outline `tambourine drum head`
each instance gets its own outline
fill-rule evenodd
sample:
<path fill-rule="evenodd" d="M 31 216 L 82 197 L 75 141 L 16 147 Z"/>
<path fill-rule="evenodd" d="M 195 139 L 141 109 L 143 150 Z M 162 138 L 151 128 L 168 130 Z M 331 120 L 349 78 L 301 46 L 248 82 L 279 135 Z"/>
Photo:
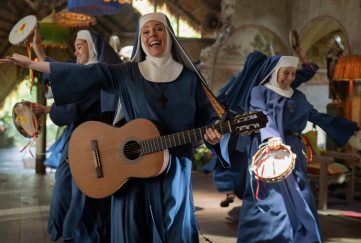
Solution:
<path fill-rule="evenodd" d="M 267 145 L 258 151 L 253 158 L 252 168 L 258 178 L 263 181 L 271 183 L 278 182 L 285 178 L 291 173 L 294 168 L 295 156 L 290 149 L 286 146 L 278 150 L 271 150 L 267 153 L 263 153 L 268 149 Z"/>
<path fill-rule="evenodd" d="M 30 138 L 36 136 L 40 130 L 40 119 L 39 117 L 35 115 L 31 108 L 31 102 L 25 101 L 21 102 L 19 102 L 15 104 L 13 108 L 12 115 L 13 121 L 16 128 L 24 137 L 26 137 Z"/>
<path fill-rule="evenodd" d="M 37 25 L 37 19 L 34 15 L 30 15 L 23 18 L 15 24 L 11 31 L 9 35 L 9 42 L 14 45 L 18 45 L 26 43 L 28 39 L 33 33 Z"/>

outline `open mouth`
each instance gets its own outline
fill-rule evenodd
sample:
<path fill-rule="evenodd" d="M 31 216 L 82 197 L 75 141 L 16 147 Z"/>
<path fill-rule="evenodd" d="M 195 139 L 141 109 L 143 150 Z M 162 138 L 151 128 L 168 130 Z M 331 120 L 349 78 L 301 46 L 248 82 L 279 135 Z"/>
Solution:
<path fill-rule="evenodd" d="M 161 42 L 159 41 L 153 41 L 149 43 L 150 48 L 151 47 L 160 46 Z"/>

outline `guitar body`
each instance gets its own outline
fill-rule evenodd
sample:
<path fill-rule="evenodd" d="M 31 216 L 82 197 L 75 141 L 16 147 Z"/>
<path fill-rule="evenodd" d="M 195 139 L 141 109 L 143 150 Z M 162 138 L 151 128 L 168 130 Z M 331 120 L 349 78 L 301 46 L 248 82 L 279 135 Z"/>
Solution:
<path fill-rule="evenodd" d="M 74 131 L 70 139 L 68 156 L 70 169 L 73 177 L 80 190 L 88 196 L 94 198 L 103 198 L 109 196 L 114 193 L 131 177 L 146 178 L 157 176 L 165 170 L 169 160 L 169 155 L 168 148 L 176 147 L 182 145 L 203 140 L 203 136 L 206 131 L 207 126 L 161 136 L 156 126 L 150 121 L 146 119 L 136 119 L 119 128 L 104 123 L 93 121 L 88 121 L 78 126 Z M 212 125 L 212 127 L 223 134 L 232 132 L 236 132 L 242 134 L 257 131 L 261 128 L 266 126 L 267 118 L 265 114 L 261 112 L 254 112 L 249 114 L 236 116 L 231 120 Z"/>
<path fill-rule="evenodd" d="M 82 124 L 75 129 L 71 137 L 69 144 L 69 164 L 72 175 L 79 189 L 88 196 L 94 198 L 103 198 L 115 193 L 130 177 L 146 178 L 156 176 L 163 172 L 168 163 L 169 157 L 168 149 L 144 155 L 137 153 L 128 154 L 128 151 L 138 146 L 141 140 L 147 139 L 160 136 L 159 130 L 152 122 L 146 119 L 136 119 L 119 128 L 103 123 L 95 121 L 89 121 Z"/>

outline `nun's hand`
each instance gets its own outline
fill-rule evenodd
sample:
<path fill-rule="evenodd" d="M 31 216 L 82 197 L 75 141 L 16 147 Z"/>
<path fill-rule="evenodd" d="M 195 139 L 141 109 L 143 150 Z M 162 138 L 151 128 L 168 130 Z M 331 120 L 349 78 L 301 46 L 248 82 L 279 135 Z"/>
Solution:
<path fill-rule="evenodd" d="M 44 106 L 40 104 L 36 103 L 32 103 L 32 108 L 35 114 L 46 114 L 50 113 L 50 111 L 51 107 L 49 106 Z"/>
<path fill-rule="evenodd" d="M 42 41 L 41 36 L 37 27 L 34 32 L 34 35 L 32 45 L 34 51 L 36 55 L 40 61 L 45 61 L 45 60 L 47 56 L 44 49 L 42 45 Z"/>
<path fill-rule="evenodd" d="M 217 130 L 212 128 L 208 128 L 207 127 L 206 132 L 204 135 L 204 139 L 209 143 L 213 145 L 218 144 L 221 140 L 223 137 L 223 135 Z M 216 124 L 220 122 L 218 121 L 217 121 Z"/>
<path fill-rule="evenodd" d="M 15 53 L 11 56 L 7 56 L 3 59 L 0 59 L 0 63 L 6 63 L 15 64 L 22 67 L 29 68 L 30 68 L 31 64 L 32 64 L 32 60 L 29 58 L 23 55 L 17 54 Z"/>
<path fill-rule="evenodd" d="M 268 145 L 269 149 L 273 150 L 277 150 L 281 148 L 282 140 L 281 138 L 277 137 L 273 137 L 268 140 Z"/>
<path fill-rule="evenodd" d="M 3 58 L 0 59 L 0 64 L 10 64 L 13 62 L 7 57 Z"/>
<path fill-rule="evenodd" d="M 37 27 L 34 31 L 33 42 L 32 40 L 33 49 L 35 46 L 35 48 L 39 46 L 41 46 L 42 42 L 41 36 Z"/>

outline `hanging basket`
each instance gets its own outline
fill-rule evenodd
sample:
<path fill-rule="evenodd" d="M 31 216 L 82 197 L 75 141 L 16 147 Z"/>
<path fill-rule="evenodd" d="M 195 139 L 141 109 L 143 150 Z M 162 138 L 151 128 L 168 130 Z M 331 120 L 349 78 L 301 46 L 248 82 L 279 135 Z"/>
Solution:
<path fill-rule="evenodd" d="M 56 16 L 58 25 L 59 25 L 66 28 L 82 28 L 91 26 L 96 24 L 96 19 L 95 17 L 84 14 L 72 12 L 70 12 L 66 9 L 63 9 L 63 10 L 57 13 Z"/>
<path fill-rule="evenodd" d="M 42 45 L 46 48 L 56 48 L 65 49 L 68 47 L 67 43 L 69 36 L 69 30 L 70 29 L 59 26 L 56 19 L 56 14 L 54 10 L 49 16 L 47 16 L 40 21 L 39 22 L 39 31 L 41 35 L 42 39 Z"/>
<path fill-rule="evenodd" d="M 74 12 L 90 15 L 108 15 L 115 14 L 120 12 L 121 5 L 118 1 L 114 1 L 106 2 L 102 0 L 68 0 L 68 7 L 69 11 Z"/>

